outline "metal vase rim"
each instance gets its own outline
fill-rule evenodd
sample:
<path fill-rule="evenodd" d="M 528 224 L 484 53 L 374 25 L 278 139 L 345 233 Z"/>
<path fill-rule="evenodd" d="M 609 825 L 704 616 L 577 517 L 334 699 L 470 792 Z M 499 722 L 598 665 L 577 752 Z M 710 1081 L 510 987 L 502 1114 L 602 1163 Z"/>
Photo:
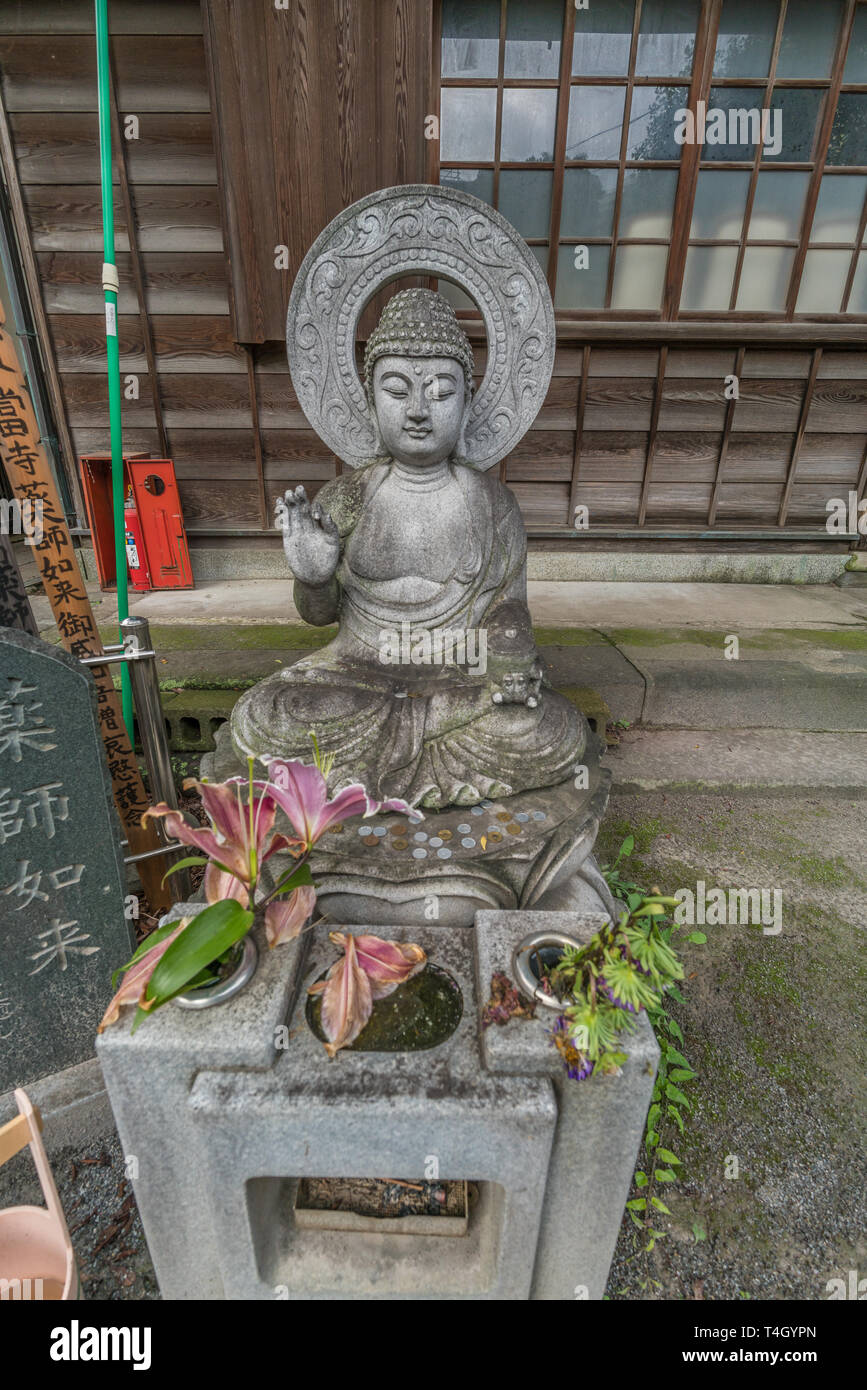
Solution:
<path fill-rule="evenodd" d="M 226 1002 L 241 992 L 251 980 L 257 967 L 259 954 L 257 944 L 251 932 L 243 940 L 243 949 L 240 962 L 234 972 L 225 979 L 215 984 L 191 991 L 187 994 L 177 996 L 171 1001 L 182 1008 L 190 1010 L 200 1010 L 215 1006 Z"/>
<path fill-rule="evenodd" d="M 564 1001 L 544 991 L 540 982 L 532 972 L 529 963 L 532 951 L 547 947 L 563 948 L 580 947 L 584 944 L 575 937 L 562 933 L 551 931 L 541 931 L 527 935 L 515 946 L 512 956 L 512 972 L 518 988 L 522 994 L 547 1008 L 561 1012 L 565 1006 Z"/>

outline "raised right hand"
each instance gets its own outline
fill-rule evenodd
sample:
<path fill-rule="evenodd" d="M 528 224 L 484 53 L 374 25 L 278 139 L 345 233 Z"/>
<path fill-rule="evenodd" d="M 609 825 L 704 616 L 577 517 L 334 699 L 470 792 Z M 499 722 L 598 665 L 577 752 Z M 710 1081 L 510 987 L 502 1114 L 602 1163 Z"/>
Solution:
<path fill-rule="evenodd" d="M 334 575 L 340 555 L 340 543 L 337 528 L 332 519 L 317 501 L 309 502 L 304 487 L 300 485 L 294 490 L 288 489 L 282 498 L 278 498 L 275 507 L 275 524 L 283 533 L 284 551 L 289 565 L 296 579 L 311 585 L 325 585 Z"/>

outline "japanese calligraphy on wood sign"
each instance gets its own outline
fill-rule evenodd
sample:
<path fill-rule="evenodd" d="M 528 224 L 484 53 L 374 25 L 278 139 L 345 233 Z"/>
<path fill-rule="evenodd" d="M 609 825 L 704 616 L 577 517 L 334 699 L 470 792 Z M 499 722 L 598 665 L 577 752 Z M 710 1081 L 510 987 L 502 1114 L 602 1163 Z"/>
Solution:
<path fill-rule="evenodd" d="M 15 341 L 5 329 L 3 307 L 0 303 L 0 451 L 9 481 L 18 501 L 39 509 L 40 538 L 32 548 L 64 647 L 75 656 L 101 655 L 102 644 L 45 451 L 40 442 L 34 411 L 21 371 Z M 149 803 L 108 668 L 95 667 L 94 673 L 99 705 L 99 721 L 113 787 L 115 802 L 132 853 L 156 849 L 160 842 L 152 826 L 143 830 L 140 820 Z M 160 856 L 140 863 L 140 875 L 152 907 L 167 907 L 173 898 L 161 881 L 173 860 Z"/>
<path fill-rule="evenodd" d="M 89 672 L 64 651 L 20 630 L 0 628 L 0 1092 L 93 1056 L 95 1029 L 111 996 L 111 972 L 133 952 L 135 939 L 124 915 L 124 872 L 119 843 L 120 832 L 111 798 L 111 786 L 98 725 L 96 688 Z"/>

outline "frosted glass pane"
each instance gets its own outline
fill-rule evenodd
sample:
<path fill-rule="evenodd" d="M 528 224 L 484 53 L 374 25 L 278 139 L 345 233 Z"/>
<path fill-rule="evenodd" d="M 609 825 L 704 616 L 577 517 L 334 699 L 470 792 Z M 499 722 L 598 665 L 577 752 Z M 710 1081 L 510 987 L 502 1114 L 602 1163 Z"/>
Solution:
<path fill-rule="evenodd" d="M 739 311 L 780 311 L 784 309 L 795 248 L 748 248 L 745 253 L 736 307 Z"/>
<path fill-rule="evenodd" d="M 820 78 L 829 77 L 843 9 L 842 0 L 822 0 L 818 5 L 815 0 L 789 0 L 775 77 L 789 79 Z"/>
<path fill-rule="evenodd" d="M 633 87 L 627 151 L 627 158 L 638 160 L 680 160 L 682 147 L 675 142 L 674 135 L 676 125 L 675 112 L 687 105 L 688 89 L 684 87 Z"/>
<path fill-rule="evenodd" d="M 867 165 L 867 94 L 841 93 L 838 102 L 828 154 L 827 163 L 831 165 Z"/>
<path fill-rule="evenodd" d="M 663 246 L 621 246 L 617 248 L 611 308 L 625 310 L 660 310 L 663 284 L 669 249 Z"/>
<path fill-rule="evenodd" d="M 779 9 L 778 0 L 725 0 L 721 16 L 713 71 L 715 76 L 731 78 L 763 78 L 768 74 Z"/>
<path fill-rule="evenodd" d="M 496 78 L 500 47 L 500 0 L 443 0 L 442 13 L 442 73 L 445 78 Z"/>
<path fill-rule="evenodd" d="M 506 77 L 521 78 L 555 78 L 559 76 L 560 53 L 564 8 L 563 0 L 535 0 L 532 5 L 510 4 L 507 9 L 507 24 L 504 71 Z"/>
<path fill-rule="evenodd" d="M 617 160 L 619 156 L 625 95 L 625 87 L 595 86 L 573 86 L 571 90 L 566 147 L 566 160 Z"/>
<path fill-rule="evenodd" d="M 851 253 L 847 251 L 811 250 L 806 256 L 796 308 L 796 313 L 836 313 L 840 311 L 845 284 L 851 262 Z"/>
<path fill-rule="evenodd" d="M 740 238 L 750 178 L 749 171 L 702 170 L 699 174 L 690 233 L 690 238 L 727 240 Z"/>
<path fill-rule="evenodd" d="M 642 11 L 635 73 L 646 76 L 683 76 L 691 74 L 695 45 L 695 39 L 700 10 L 700 0 L 645 0 Z"/>
<path fill-rule="evenodd" d="M 867 314 L 867 252 L 862 252 L 859 256 L 851 293 L 847 309 L 847 313 L 862 314 Z"/>
<path fill-rule="evenodd" d="M 559 248 L 555 308 L 600 308 L 604 306 L 610 252 L 607 246 L 590 246 L 588 267 L 580 270 L 575 268 L 575 254 L 578 247 L 563 244 Z"/>
<path fill-rule="evenodd" d="M 619 76 L 627 74 L 634 15 L 634 0 L 606 0 L 604 7 L 597 4 L 575 12 L 572 72 L 573 76 Z"/>
<path fill-rule="evenodd" d="M 590 237 L 605 237 L 611 235 L 617 178 L 617 171 L 613 169 L 567 169 L 564 174 L 563 197 L 561 217 L 561 233 L 565 236 Z"/>
<path fill-rule="evenodd" d="M 771 128 L 771 133 L 777 130 L 782 134 L 777 153 L 766 147 L 762 160 L 778 159 L 784 162 L 806 162 L 811 160 L 817 123 L 824 99 L 824 90 L 815 88 L 789 89 L 775 87 L 772 95 L 771 108 L 780 113 L 773 118 L 775 123 Z"/>
<path fill-rule="evenodd" d="M 670 233 L 674 199 L 678 178 L 678 170 L 647 170 L 625 169 L 618 234 L 620 238 L 667 238 Z M 619 257 L 617 265 L 619 274 Z"/>
<path fill-rule="evenodd" d="M 706 161 L 722 161 L 753 162 L 756 146 L 762 137 L 761 103 L 764 93 L 758 88 L 711 88 L 704 124 L 704 143 L 700 157 Z M 768 117 L 768 140 L 774 135 L 773 118 Z M 701 134 L 700 128 L 696 133 L 697 139 Z"/>
<path fill-rule="evenodd" d="M 486 203 L 493 204 L 493 170 L 448 169 L 443 167 L 440 172 L 440 183 L 474 195 Z"/>
<path fill-rule="evenodd" d="M 811 175 L 806 172 L 773 171 L 759 175 L 748 233 L 749 240 L 798 240 L 800 232 L 804 205 Z"/>
<path fill-rule="evenodd" d="M 508 89 L 503 92 L 501 159 L 505 161 L 553 160 L 554 139 L 557 99 L 556 89 Z"/>
<path fill-rule="evenodd" d="M 494 159 L 496 120 L 496 89 L 471 90 L 456 88 L 442 88 L 441 93 L 440 160 L 462 162 Z"/>
<path fill-rule="evenodd" d="M 547 275 L 549 256 L 549 247 L 546 245 L 532 245 L 529 249 L 536 257 L 544 274 Z"/>
<path fill-rule="evenodd" d="M 867 7 L 862 5 L 858 7 L 850 41 L 843 79 L 845 83 L 867 83 Z"/>
<path fill-rule="evenodd" d="M 732 285 L 737 256 L 737 247 L 690 247 L 687 254 L 680 309 L 694 312 L 728 310 Z"/>
<path fill-rule="evenodd" d="M 500 19 L 500 4 L 498 0 L 442 0 L 442 76 L 447 77 L 492 78 L 498 75 L 498 62 Z"/>
<path fill-rule="evenodd" d="M 811 242 L 847 242 L 854 244 L 867 190 L 867 177 L 855 175 L 826 175 L 822 180 L 810 236 Z"/>
<path fill-rule="evenodd" d="M 499 185 L 499 210 L 525 238 L 547 237 L 550 230 L 551 203 L 553 176 L 551 172 L 510 171 L 501 170 Z"/>

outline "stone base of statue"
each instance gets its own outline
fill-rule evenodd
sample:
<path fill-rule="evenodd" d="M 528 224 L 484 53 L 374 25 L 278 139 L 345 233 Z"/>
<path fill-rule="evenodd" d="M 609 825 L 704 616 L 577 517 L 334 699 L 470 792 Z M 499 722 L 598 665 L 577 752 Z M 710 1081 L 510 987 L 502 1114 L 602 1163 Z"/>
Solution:
<path fill-rule="evenodd" d="M 395 813 L 351 821 L 325 834 L 311 860 L 319 909 L 334 921 L 376 927 L 417 925 L 431 920 L 452 926 L 471 926 L 478 910 L 515 910 L 614 913 L 614 903 L 591 852 L 609 796 L 610 772 L 599 764 L 605 743 L 592 733 L 584 755 L 587 788 L 576 788 L 573 780 L 499 800 L 486 799 L 473 807 L 462 806 L 427 812 L 419 824 Z M 216 749 L 201 760 L 201 775 L 215 781 L 247 773 L 232 745 L 228 724 L 217 734 Z M 273 858 L 274 873 L 286 867 Z"/>

